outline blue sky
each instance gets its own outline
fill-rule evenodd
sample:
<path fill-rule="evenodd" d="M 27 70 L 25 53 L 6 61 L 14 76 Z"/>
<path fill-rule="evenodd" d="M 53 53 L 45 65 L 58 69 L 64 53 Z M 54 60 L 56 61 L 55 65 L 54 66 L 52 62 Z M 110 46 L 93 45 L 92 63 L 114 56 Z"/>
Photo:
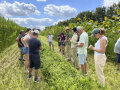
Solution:
<path fill-rule="evenodd" d="M 103 6 L 108 7 L 114 3 L 118 3 L 119 0 L 0 0 L 0 15 L 2 15 L 6 17 L 6 18 L 10 18 L 10 19 L 15 21 L 17 23 L 22 26 L 30 27 L 31 28 L 36 27 L 42 29 L 44 29 L 46 25 L 47 26 L 53 25 L 58 23 L 58 21 L 62 21 L 68 19 L 72 17 L 74 17 L 79 13 L 83 11 L 90 10 L 95 10 L 96 7 L 101 7 Z"/>

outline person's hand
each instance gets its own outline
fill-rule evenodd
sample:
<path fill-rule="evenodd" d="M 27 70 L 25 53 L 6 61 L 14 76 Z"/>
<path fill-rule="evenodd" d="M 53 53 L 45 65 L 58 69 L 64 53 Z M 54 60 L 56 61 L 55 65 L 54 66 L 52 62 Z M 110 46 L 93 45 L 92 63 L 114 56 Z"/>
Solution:
<path fill-rule="evenodd" d="M 25 47 L 28 48 L 30 46 L 26 45 Z"/>
<path fill-rule="evenodd" d="M 93 50 L 93 45 L 90 45 L 88 48 L 92 50 Z"/>
<path fill-rule="evenodd" d="M 73 45 L 76 47 L 78 47 L 78 44 Z"/>
<path fill-rule="evenodd" d="M 23 44 L 19 43 L 20 46 L 23 46 L 21 45 Z"/>

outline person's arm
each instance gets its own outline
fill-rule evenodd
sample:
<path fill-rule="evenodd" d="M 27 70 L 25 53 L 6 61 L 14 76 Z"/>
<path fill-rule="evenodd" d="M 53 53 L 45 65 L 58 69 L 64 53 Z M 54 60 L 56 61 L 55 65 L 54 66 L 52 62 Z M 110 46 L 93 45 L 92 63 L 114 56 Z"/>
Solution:
<path fill-rule="evenodd" d="M 84 45 L 84 43 L 81 43 L 74 46 L 78 47 L 83 47 Z"/>
<path fill-rule="evenodd" d="M 42 46 L 41 45 L 39 49 L 42 50 Z"/>
<path fill-rule="evenodd" d="M 22 46 L 20 42 L 18 37 L 17 36 L 16 40 L 19 44 L 20 45 Z"/>
<path fill-rule="evenodd" d="M 79 47 L 83 47 L 85 42 L 85 40 L 84 36 L 81 36 L 79 42 L 74 46 Z"/>
<path fill-rule="evenodd" d="M 104 54 L 106 50 L 106 45 L 107 43 L 105 39 L 101 39 L 100 42 L 100 49 L 97 49 L 91 45 L 90 44 L 89 48 L 99 53 L 103 53 Z"/>
<path fill-rule="evenodd" d="M 30 39 L 27 37 L 26 37 L 22 39 L 22 41 L 25 47 L 28 47 L 27 41 Z"/>

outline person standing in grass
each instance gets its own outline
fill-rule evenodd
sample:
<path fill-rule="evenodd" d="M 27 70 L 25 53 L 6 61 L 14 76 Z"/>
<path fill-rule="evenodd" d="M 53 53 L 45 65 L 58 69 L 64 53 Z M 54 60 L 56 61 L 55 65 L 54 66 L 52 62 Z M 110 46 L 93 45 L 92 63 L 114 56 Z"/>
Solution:
<path fill-rule="evenodd" d="M 82 72 L 85 74 L 83 75 L 87 75 L 87 61 L 86 60 L 87 54 L 88 40 L 88 34 L 84 31 L 82 27 L 78 26 L 77 29 L 78 34 L 80 37 L 79 36 L 79 40 L 77 44 L 78 45 L 74 45 L 78 48 L 78 55 L 79 61 L 81 65 Z"/>
<path fill-rule="evenodd" d="M 60 31 L 57 37 L 58 41 L 58 46 L 60 50 L 59 49 L 60 53 L 62 49 L 61 46 L 61 40 L 60 42 L 61 35 L 61 31 Z"/>
<path fill-rule="evenodd" d="M 67 57 L 68 61 L 71 61 L 71 44 L 70 40 L 72 36 L 72 33 L 71 35 L 69 27 L 66 27 L 65 29 L 67 33 L 66 38 L 66 45 Z"/>
<path fill-rule="evenodd" d="M 66 37 L 65 37 L 64 33 L 61 33 L 60 42 L 61 42 L 62 54 L 65 55 L 65 44 L 66 46 L 65 41 Z"/>
<path fill-rule="evenodd" d="M 90 49 L 94 51 L 95 66 L 96 72 L 97 75 L 100 83 L 104 88 L 105 84 L 105 80 L 103 70 L 103 68 L 106 62 L 106 55 L 105 54 L 106 48 L 108 41 L 106 36 L 104 36 L 105 32 L 106 31 L 102 28 L 98 29 L 100 28 L 97 28 L 93 30 L 92 33 L 94 37 L 98 39 L 99 40 L 95 43 L 95 47 L 92 46 L 94 45 L 90 45 L 89 48 Z"/>
<path fill-rule="evenodd" d="M 52 47 L 54 52 L 54 47 L 53 40 L 53 36 L 50 32 L 48 36 L 48 40 L 50 51 L 51 49 L 51 45 Z"/>
<path fill-rule="evenodd" d="M 16 39 L 17 43 L 18 41 L 18 46 L 20 50 L 20 56 L 19 60 L 24 61 L 23 56 L 24 55 L 23 50 L 24 45 L 23 44 L 21 40 L 21 38 L 25 36 L 24 30 L 23 30 L 21 31 L 20 32 L 20 33 L 18 37 Z"/>
<path fill-rule="evenodd" d="M 74 33 L 70 41 L 71 41 L 71 46 L 73 55 L 74 67 L 77 69 L 79 69 L 78 62 L 77 52 L 77 48 L 75 46 L 77 42 L 78 37 L 77 33 L 77 29 L 75 28 L 73 28 L 72 31 Z"/>
<path fill-rule="evenodd" d="M 28 29 L 26 30 L 26 34 L 22 39 L 23 45 L 24 43 L 23 51 L 25 55 L 25 73 L 26 73 L 30 72 L 28 71 L 29 61 L 29 49 L 28 42 L 31 37 L 31 31 L 30 30 L 32 29 Z"/>
<path fill-rule="evenodd" d="M 120 38 L 119 38 L 116 43 L 114 49 L 115 54 L 116 52 L 116 60 L 118 64 L 117 70 L 119 70 L 120 72 Z M 120 35 L 120 30 L 118 32 Z"/>
<path fill-rule="evenodd" d="M 38 69 L 39 69 L 41 64 L 40 59 L 39 50 L 42 50 L 42 46 L 40 40 L 38 40 L 39 31 L 38 30 L 34 30 L 32 33 L 32 37 L 29 41 L 29 56 L 30 62 L 29 75 L 29 79 L 33 76 L 32 73 L 32 69 L 34 66 L 35 70 L 35 77 L 34 81 L 37 82 L 39 81 L 38 76 Z"/>

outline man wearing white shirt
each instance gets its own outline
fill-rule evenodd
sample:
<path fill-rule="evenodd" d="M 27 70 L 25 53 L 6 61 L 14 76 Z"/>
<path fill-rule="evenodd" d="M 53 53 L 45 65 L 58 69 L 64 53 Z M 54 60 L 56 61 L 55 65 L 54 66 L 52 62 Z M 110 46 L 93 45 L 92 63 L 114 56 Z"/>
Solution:
<path fill-rule="evenodd" d="M 48 36 L 48 40 L 50 51 L 51 49 L 51 44 L 54 51 L 53 39 L 53 36 L 50 32 Z"/>
<path fill-rule="evenodd" d="M 115 54 L 116 52 L 116 60 L 118 64 L 118 66 L 117 70 L 120 70 L 120 38 L 119 38 L 116 43 L 114 49 Z M 120 35 L 120 30 L 118 32 Z"/>

